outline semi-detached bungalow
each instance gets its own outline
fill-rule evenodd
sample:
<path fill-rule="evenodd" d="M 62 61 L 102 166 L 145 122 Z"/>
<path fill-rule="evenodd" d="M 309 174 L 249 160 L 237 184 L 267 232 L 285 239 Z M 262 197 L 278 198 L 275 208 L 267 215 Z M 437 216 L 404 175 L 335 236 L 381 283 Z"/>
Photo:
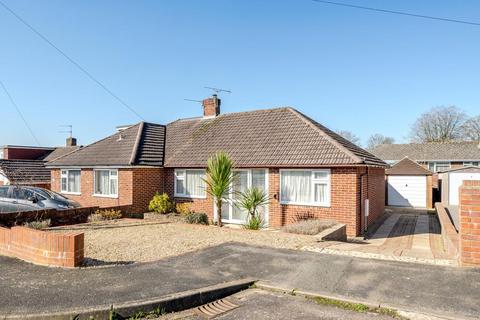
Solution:
<path fill-rule="evenodd" d="M 356 236 L 383 214 L 385 201 L 385 173 L 386 163 L 291 107 L 224 114 L 220 114 L 220 100 L 215 95 L 203 101 L 204 117 L 181 119 L 165 125 L 142 122 L 127 128 L 77 151 L 48 163 L 51 173 L 53 190 L 66 194 L 71 198 L 86 206 L 93 205 L 103 206 L 132 205 L 134 211 L 144 212 L 155 192 L 166 192 L 177 202 L 189 202 L 191 210 L 207 213 L 212 220 L 218 219 L 213 200 L 207 192 L 204 180 L 206 163 L 209 156 L 220 150 L 229 154 L 234 161 L 238 175 L 232 189 L 236 191 L 255 186 L 266 189 L 271 199 L 263 214 L 268 226 L 279 227 L 303 218 L 332 219 L 347 225 L 348 236 Z M 222 221 L 233 224 L 244 223 L 247 214 L 234 206 L 235 198 L 233 194 L 222 210 Z"/>

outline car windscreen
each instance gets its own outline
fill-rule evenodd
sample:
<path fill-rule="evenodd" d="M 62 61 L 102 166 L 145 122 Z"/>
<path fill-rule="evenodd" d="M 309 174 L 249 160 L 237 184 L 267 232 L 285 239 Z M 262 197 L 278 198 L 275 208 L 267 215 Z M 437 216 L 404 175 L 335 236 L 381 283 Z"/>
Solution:
<path fill-rule="evenodd" d="M 48 197 L 52 198 L 52 199 L 64 201 L 68 201 L 68 198 L 67 198 L 60 194 L 56 192 L 49 190 L 42 189 L 47 195 L 48 193 Z"/>

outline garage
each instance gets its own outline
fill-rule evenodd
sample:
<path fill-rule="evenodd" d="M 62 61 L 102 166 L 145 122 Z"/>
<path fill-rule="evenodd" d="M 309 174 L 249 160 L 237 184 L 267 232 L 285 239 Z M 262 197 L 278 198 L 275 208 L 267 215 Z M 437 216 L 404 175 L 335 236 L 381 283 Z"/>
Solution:
<path fill-rule="evenodd" d="M 439 175 L 439 177 L 441 184 L 442 203 L 446 205 L 453 205 L 455 206 L 459 204 L 459 189 L 462 184 L 464 180 L 480 180 L 480 167 L 469 166 L 467 167 L 452 169 L 444 172 Z"/>
<path fill-rule="evenodd" d="M 387 183 L 387 192 L 386 197 L 388 206 L 423 208 L 431 208 L 431 180 L 432 172 L 421 166 L 408 158 L 404 158 L 386 171 Z"/>

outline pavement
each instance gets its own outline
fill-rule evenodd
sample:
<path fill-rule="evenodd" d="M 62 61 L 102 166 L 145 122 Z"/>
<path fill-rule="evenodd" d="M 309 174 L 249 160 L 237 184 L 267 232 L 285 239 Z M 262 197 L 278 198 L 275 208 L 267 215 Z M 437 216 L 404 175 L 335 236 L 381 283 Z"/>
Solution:
<path fill-rule="evenodd" d="M 226 312 L 218 314 L 214 319 L 223 320 L 239 320 L 243 319 L 260 320 L 267 320 L 286 319 L 295 320 L 338 319 L 361 320 L 371 320 L 372 318 L 378 320 L 392 320 L 396 318 L 385 315 L 369 312 L 360 312 L 342 309 L 332 306 L 320 304 L 311 299 L 308 299 L 302 296 L 293 296 L 289 294 L 285 294 L 257 289 L 250 289 L 236 294 L 227 298 L 229 302 L 233 303 L 238 307 Z M 181 313 L 167 315 L 157 318 L 164 320 L 176 319 L 189 320 L 200 320 L 205 319 L 204 314 L 199 314 L 197 310 L 192 309 Z"/>
<path fill-rule="evenodd" d="M 478 298 L 480 294 L 480 269 L 464 269 L 442 266 L 430 266 L 408 263 L 359 258 L 355 257 L 259 247 L 236 243 L 228 243 L 195 252 L 150 263 L 143 263 L 120 266 L 78 269 L 65 269 L 36 266 L 14 258 L 0 257 L 0 316 L 64 311 L 91 307 L 108 306 L 131 301 L 148 300 L 178 292 L 196 289 L 238 279 L 253 278 L 279 287 L 296 289 L 334 297 L 351 299 L 410 311 L 461 318 L 476 318 L 480 313 Z"/>
<path fill-rule="evenodd" d="M 359 257 L 399 261 L 424 263 L 424 264 L 447 265 L 454 266 L 458 264 L 457 259 L 447 253 L 444 249 L 440 230 L 440 225 L 436 216 L 432 214 L 406 211 L 402 213 L 392 213 L 387 216 L 385 220 L 373 234 L 366 240 L 358 240 L 346 242 L 324 242 L 317 245 L 305 248 L 305 250 L 334 254 L 349 255 Z"/>

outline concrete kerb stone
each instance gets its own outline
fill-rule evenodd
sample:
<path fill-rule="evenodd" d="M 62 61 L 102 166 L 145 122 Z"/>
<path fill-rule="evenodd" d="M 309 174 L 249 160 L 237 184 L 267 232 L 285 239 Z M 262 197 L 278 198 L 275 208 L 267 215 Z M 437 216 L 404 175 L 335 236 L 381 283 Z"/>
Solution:
<path fill-rule="evenodd" d="M 371 301 L 354 299 L 343 296 L 334 296 L 322 293 L 315 293 L 306 291 L 298 290 L 295 288 L 285 288 L 276 286 L 264 281 L 259 281 L 254 284 L 259 289 L 301 296 L 308 298 L 323 298 L 355 304 L 362 304 L 370 308 L 387 308 L 396 311 L 401 316 L 413 320 L 473 320 L 477 318 L 469 318 L 454 316 L 450 316 L 430 314 L 421 313 L 413 310 L 405 310 L 401 307 L 385 304 L 380 301 Z"/>
<path fill-rule="evenodd" d="M 33 320 L 69 320 L 73 318 L 80 320 L 83 319 L 108 320 L 112 307 L 115 314 L 123 317 L 128 317 L 134 315 L 139 312 L 143 312 L 147 313 L 157 309 L 167 312 L 177 312 L 193 308 L 231 295 L 249 288 L 256 280 L 248 278 L 219 284 L 172 294 L 153 299 L 125 302 L 118 304 L 112 303 L 112 306 L 103 306 L 79 310 L 80 309 L 49 313 L 23 315 L 7 315 L 1 316 L 2 320 L 24 319 Z"/>

